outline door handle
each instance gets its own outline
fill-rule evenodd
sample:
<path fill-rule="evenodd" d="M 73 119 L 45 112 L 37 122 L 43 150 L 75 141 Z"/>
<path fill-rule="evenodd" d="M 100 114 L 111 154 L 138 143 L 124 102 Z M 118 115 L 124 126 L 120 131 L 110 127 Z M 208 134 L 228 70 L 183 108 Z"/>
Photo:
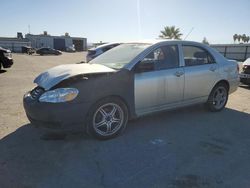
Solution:
<path fill-rule="evenodd" d="M 175 76 L 179 77 L 183 75 L 185 73 L 181 71 L 177 71 L 176 73 L 175 71 Z"/>
<path fill-rule="evenodd" d="M 213 72 L 216 70 L 216 67 L 212 66 L 208 69 Z"/>

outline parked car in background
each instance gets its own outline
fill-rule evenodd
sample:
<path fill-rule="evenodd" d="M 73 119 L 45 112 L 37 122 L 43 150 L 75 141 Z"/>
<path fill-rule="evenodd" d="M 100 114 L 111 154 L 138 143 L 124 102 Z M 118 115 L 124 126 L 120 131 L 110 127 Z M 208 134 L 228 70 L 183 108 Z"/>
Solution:
<path fill-rule="evenodd" d="M 88 50 L 86 58 L 87 62 L 88 62 L 100 55 L 109 50 L 121 44 L 122 43 L 107 43 L 109 44 L 104 44 L 94 48 L 92 48 Z"/>
<path fill-rule="evenodd" d="M 37 54 L 42 55 L 60 55 L 63 53 L 61 51 L 54 49 L 50 48 L 46 47 L 48 48 L 41 48 L 36 51 Z"/>
<path fill-rule="evenodd" d="M 240 82 L 247 85 L 250 85 L 250 58 L 249 58 L 243 62 L 243 65 L 242 70 L 243 70 L 240 74 Z"/>
<path fill-rule="evenodd" d="M 155 40 L 151 41 L 142 41 L 122 44 L 97 57 L 88 63 L 82 64 L 61 65 L 50 69 L 38 76 L 34 81 L 37 85 L 33 90 L 26 93 L 23 98 L 24 106 L 27 116 L 32 123 L 54 129 L 75 129 L 82 130 L 86 129 L 88 133 L 100 139 L 108 139 L 114 137 L 123 132 L 127 124 L 128 120 L 148 114 L 161 111 L 200 103 L 204 103 L 209 110 L 215 112 L 221 111 L 225 106 L 227 102 L 229 94 L 237 90 L 239 82 L 238 73 L 238 64 L 228 60 L 209 46 L 194 42 L 165 40 Z"/>
<path fill-rule="evenodd" d="M 66 52 L 76 52 L 76 50 L 74 46 L 69 46 L 66 48 Z"/>
<path fill-rule="evenodd" d="M 12 54 L 10 50 L 2 48 L 1 46 L 0 49 L 0 70 L 3 68 L 10 68 L 13 64 Z"/>
<path fill-rule="evenodd" d="M 35 53 L 36 53 L 36 49 L 29 46 L 22 46 L 22 53 L 28 53 L 26 54 L 31 55 Z"/>

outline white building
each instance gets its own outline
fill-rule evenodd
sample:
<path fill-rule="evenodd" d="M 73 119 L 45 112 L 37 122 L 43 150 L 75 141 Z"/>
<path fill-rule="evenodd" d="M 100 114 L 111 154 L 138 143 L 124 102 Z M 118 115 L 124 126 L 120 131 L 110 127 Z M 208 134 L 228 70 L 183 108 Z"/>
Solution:
<path fill-rule="evenodd" d="M 30 43 L 29 40 L 21 38 L 16 38 L 12 37 L 14 38 L 8 37 L 0 37 L 0 47 L 7 49 L 9 49 L 13 52 L 22 52 L 22 46 L 29 46 L 31 45 L 31 41 Z"/>
<path fill-rule="evenodd" d="M 52 36 L 47 34 L 47 32 L 44 32 L 44 34 L 36 35 L 30 34 L 26 34 L 25 37 L 27 39 L 31 42 L 31 46 L 34 48 L 49 47 L 60 50 L 64 51 L 67 47 L 75 46 L 76 51 L 83 51 L 87 50 L 87 40 L 86 38 L 74 37 L 70 37 L 67 33 L 63 36 Z"/>

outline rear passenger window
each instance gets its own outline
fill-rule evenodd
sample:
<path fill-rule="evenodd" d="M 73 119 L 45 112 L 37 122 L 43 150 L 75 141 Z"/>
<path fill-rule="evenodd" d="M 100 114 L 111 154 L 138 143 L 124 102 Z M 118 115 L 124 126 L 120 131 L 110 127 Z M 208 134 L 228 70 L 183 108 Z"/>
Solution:
<path fill-rule="evenodd" d="M 199 47 L 193 46 L 183 46 L 183 52 L 185 64 L 185 66 L 192 66 L 208 64 L 215 63 L 215 61 L 211 54 L 204 49 Z"/>

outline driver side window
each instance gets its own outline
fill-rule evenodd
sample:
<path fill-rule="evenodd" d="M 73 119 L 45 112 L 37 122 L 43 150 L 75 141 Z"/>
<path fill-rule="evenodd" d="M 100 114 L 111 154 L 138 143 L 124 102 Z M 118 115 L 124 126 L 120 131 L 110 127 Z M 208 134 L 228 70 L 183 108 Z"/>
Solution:
<path fill-rule="evenodd" d="M 179 66 L 179 60 L 178 47 L 175 45 L 167 45 L 169 46 L 164 46 L 156 49 L 147 55 L 137 66 L 137 72 L 147 72 L 161 70 L 167 69 L 176 68 Z"/>

